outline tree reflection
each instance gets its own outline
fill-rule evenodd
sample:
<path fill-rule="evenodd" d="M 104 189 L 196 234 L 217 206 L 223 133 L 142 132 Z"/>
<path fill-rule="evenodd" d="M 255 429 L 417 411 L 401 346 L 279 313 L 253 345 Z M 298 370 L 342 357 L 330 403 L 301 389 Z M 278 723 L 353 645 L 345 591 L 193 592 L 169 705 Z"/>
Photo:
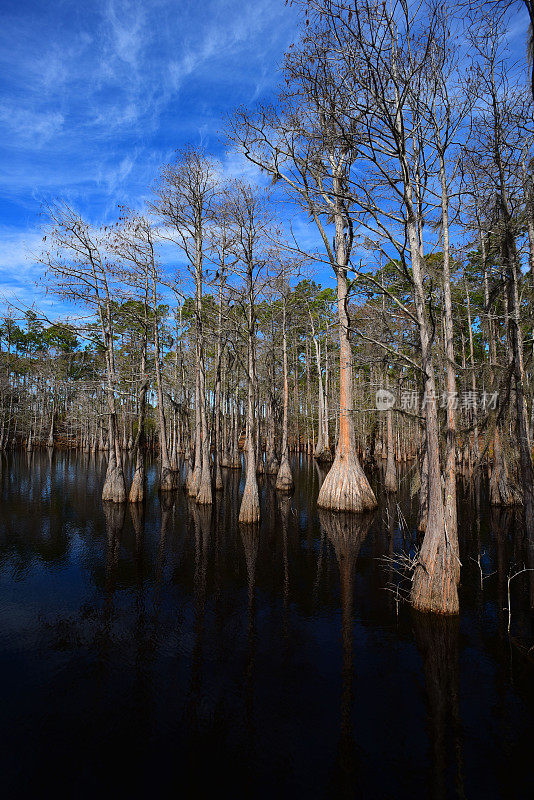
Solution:
<path fill-rule="evenodd" d="M 433 765 L 432 772 L 432 797 L 440 799 L 446 796 L 446 781 L 448 758 L 452 759 L 455 765 L 456 793 L 458 797 L 464 797 L 463 784 L 461 748 L 461 732 L 459 718 L 459 670 L 458 655 L 459 619 L 455 616 L 447 616 L 435 614 L 424 614 L 413 611 L 413 618 L 416 642 L 422 658 L 426 684 L 427 708 Z"/>
<path fill-rule="evenodd" d="M 121 538 L 125 520 L 126 505 L 123 503 L 115 503 L 110 501 L 106 501 L 102 503 L 104 513 L 107 543 L 106 548 L 105 589 L 105 608 L 107 612 L 111 613 L 113 608 L 113 597 L 117 575 Z"/>
<path fill-rule="evenodd" d="M 172 516 L 175 500 L 172 493 L 162 492 L 159 495 L 160 511 L 161 515 L 160 524 L 160 531 L 157 554 L 155 582 L 155 608 L 159 607 L 159 599 L 164 579 L 165 561 L 167 545 L 168 532 L 171 524 Z M 137 504 L 130 504 L 132 506 Z"/>
<path fill-rule="evenodd" d="M 194 621 L 194 641 L 192 654 L 191 675 L 186 712 L 192 728 L 197 731 L 202 697 L 202 679 L 204 636 L 207 595 L 207 568 L 210 538 L 212 507 L 204 505 L 199 505 L 193 501 L 189 500 L 189 506 L 194 534 L 195 550 L 194 595 L 195 602 Z"/>
<path fill-rule="evenodd" d="M 283 495 L 279 494 L 277 498 L 277 505 L 280 519 L 282 536 L 283 556 L 284 578 L 284 605 L 287 611 L 289 596 L 289 570 L 288 547 L 288 540 L 289 518 L 291 510 L 291 497 L 287 495 Z"/>
<path fill-rule="evenodd" d="M 361 546 L 367 535 L 374 516 L 374 513 L 360 514 L 341 513 L 319 510 L 319 516 L 321 525 L 334 549 L 339 567 L 340 579 L 342 662 L 341 721 L 338 757 L 338 768 L 341 785 L 340 790 L 346 796 L 353 796 L 357 760 L 356 755 L 353 728 L 354 694 L 353 687 L 353 618 L 354 576 L 357 559 Z"/>
<path fill-rule="evenodd" d="M 136 569 L 138 586 L 141 588 L 143 576 L 144 531 L 144 522 L 145 510 L 143 504 L 137 504 L 131 503 L 129 507 L 135 537 L 134 558 Z"/>
<path fill-rule="evenodd" d="M 504 507 L 490 506 L 490 523 L 495 549 L 497 580 L 497 617 L 499 621 L 498 631 L 500 637 L 504 637 L 506 629 L 505 614 L 507 603 L 507 582 L 508 566 L 507 547 L 506 545 L 508 536 L 513 524 L 513 513 L 511 509 Z"/>
<path fill-rule="evenodd" d="M 254 748 L 254 678 L 256 647 L 255 593 L 257 559 L 259 550 L 259 525 L 246 525 L 240 524 L 239 529 L 244 551 L 247 570 L 248 604 L 247 627 L 247 647 L 246 660 L 245 693 L 246 718 L 248 734 L 249 747 Z"/>

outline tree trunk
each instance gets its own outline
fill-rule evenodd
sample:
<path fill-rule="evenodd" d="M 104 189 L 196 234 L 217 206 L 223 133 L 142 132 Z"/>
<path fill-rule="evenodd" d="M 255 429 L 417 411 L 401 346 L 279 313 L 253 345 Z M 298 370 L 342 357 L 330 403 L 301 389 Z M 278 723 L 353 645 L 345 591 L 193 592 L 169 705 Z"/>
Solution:
<path fill-rule="evenodd" d="M 198 396 L 200 411 L 200 441 L 196 440 L 200 447 L 199 452 L 195 454 L 196 459 L 200 457 L 200 473 L 196 496 L 197 503 L 204 505 L 212 505 L 212 493 L 210 463 L 210 445 L 207 421 L 206 398 L 206 382 L 202 317 L 202 242 L 200 230 L 200 223 L 198 223 L 195 239 L 195 251 L 196 255 L 195 270 L 196 300 L 197 346 L 199 385 L 199 392 Z"/>
<path fill-rule="evenodd" d="M 450 614 L 458 614 L 457 571 L 458 550 L 456 542 L 446 528 L 441 479 L 436 384 L 431 352 L 431 340 L 426 311 L 421 257 L 415 212 L 411 203 L 411 186 L 405 186 L 409 220 L 407 224 L 415 292 L 415 302 L 421 347 L 421 364 L 424 377 L 424 406 L 426 429 L 426 451 L 428 463 L 428 514 L 425 535 L 413 576 L 411 599 L 413 606 L 421 610 Z"/>
<path fill-rule="evenodd" d="M 352 415 L 353 392 L 352 387 L 352 359 L 347 310 L 347 277 L 345 268 L 338 267 L 337 273 L 339 326 L 340 354 L 340 390 L 339 437 L 334 462 L 321 487 L 317 501 L 319 507 L 335 511 L 349 511 L 360 512 L 374 509 L 377 505 L 375 496 L 359 462 L 355 447 L 354 426 Z M 343 231 L 336 231 L 338 250 L 343 249 Z"/>
<path fill-rule="evenodd" d="M 254 319 L 252 273 L 252 264 L 249 264 L 248 275 L 248 334 L 248 396 L 247 411 L 246 476 L 245 486 L 240 508 L 239 523 L 252 524 L 259 522 L 260 518 L 260 508 L 255 459 L 254 424 L 255 361 L 254 354 Z"/>
<path fill-rule="evenodd" d="M 294 490 L 294 484 L 289 460 L 288 449 L 288 417 L 289 395 L 288 367 L 287 346 L 286 315 L 286 288 L 284 284 L 283 290 L 284 292 L 282 314 L 283 369 L 284 387 L 283 422 L 281 460 L 276 482 L 276 489 L 281 492 L 290 493 Z"/>
<path fill-rule="evenodd" d="M 387 442 L 387 461 L 384 486 L 386 491 L 392 493 L 397 493 L 397 473 L 395 460 L 393 427 L 392 414 L 392 409 L 388 408 L 386 412 Z"/>
<path fill-rule="evenodd" d="M 460 578 L 460 565 L 457 538 L 456 462 L 456 405 L 457 399 L 454 342 L 454 326 L 451 300 L 448 195 L 444 155 L 443 151 L 439 147 L 439 157 L 441 188 L 443 255 L 444 326 L 445 342 L 446 376 L 447 393 L 446 420 L 445 472 L 444 489 L 445 532 L 448 539 L 455 550 L 456 557 L 453 561 L 457 583 Z"/>
<path fill-rule="evenodd" d="M 312 336 L 314 344 L 318 377 L 318 434 L 317 441 L 314 453 L 314 457 L 321 463 L 330 462 L 332 458 L 330 447 L 326 404 L 321 365 L 321 359 L 320 348 L 314 328 L 312 318 L 310 312 L 310 318 L 312 326 Z"/>
<path fill-rule="evenodd" d="M 153 306 L 154 324 L 153 328 L 154 342 L 154 355 L 156 379 L 159 430 L 160 446 L 160 472 L 159 489 L 162 491 L 171 491 L 174 487 L 174 476 L 169 456 L 168 447 L 163 392 L 160 357 L 161 358 L 157 309 L 157 303 L 155 282 L 154 278 L 153 289 Z"/>

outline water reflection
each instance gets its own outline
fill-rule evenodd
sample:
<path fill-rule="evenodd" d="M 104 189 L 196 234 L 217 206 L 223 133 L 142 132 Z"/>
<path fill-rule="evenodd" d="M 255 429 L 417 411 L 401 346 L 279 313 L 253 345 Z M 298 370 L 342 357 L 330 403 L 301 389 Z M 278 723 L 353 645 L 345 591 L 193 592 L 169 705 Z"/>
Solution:
<path fill-rule="evenodd" d="M 339 788 L 344 796 L 352 796 L 356 783 L 357 759 L 353 728 L 354 704 L 353 626 L 354 592 L 354 578 L 356 563 L 360 549 L 367 535 L 374 517 L 373 513 L 361 514 L 336 513 L 320 510 L 319 515 L 321 525 L 334 549 L 339 569 L 341 608 L 342 665 L 341 718 L 338 752 L 338 763 L 341 786 Z"/>
<path fill-rule="evenodd" d="M 459 664 L 458 659 L 459 637 L 459 620 L 454 617 L 413 612 L 413 619 L 415 638 L 423 663 L 428 714 L 428 726 L 431 745 L 432 763 L 429 770 L 431 777 L 431 796 L 439 800 L 447 796 L 447 777 L 450 759 L 455 785 L 455 796 L 462 799 L 465 795 L 463 785 L 462 762 L 462 741 L 459 705 Z"/>
<path fill-rule="evenodd" d="M 289 599 L 289 589 L 290 585 L 289 574 L 288 541 L 289 522 L 291 510 L 291 499 L 288 495 L 283 495 L 276 493 L 276 499 L 277 509 L 280 522 L 280 531 L 282 540 L 283 568 L 284 577 L 283 582 L 283 590 L 284 604 L 287 609 Z"/>
<path fill-rule="evenodd" d="M 513 512 L 510 508 L 492 506 L 490 510 L 490 528 L 495 546 L 496 575 L 497 597 L 497 613 L 499 620 L 499 631 L 502 638 L 505 634 L 505 618 L 507 602 L 507 581 L 508 567 L 507 538 L 513 523 Z"/>
<path fill-rule="evenodd" d="M 210 538 L 211 518 L 212 510 L 210 506 L 199 506 L 188 497 L 188 509 L 193 526 L 195 558 L 194 579 L 194 619 L 190 679 L 184 716 L 187 723 L 193 731 L 198 731 L 201 726 L 204 647 L 206 616 L 207 588 L 207 573 Z M 162 537 L 164 527 L 162 515 Z"/>
<path fill-rule="evenodd" d="M 245 713 L 249 758 L 256 752 L 256 733 L 254 700 L 255 688 L 256 636 L 256 604 L 255 600 L 256 582 L 256 569 L 259 547 L 260 529 L 258 525 L 245 525 L 239 524 L 239 530 L 246 563 L 247 579 L 248 610 L 247 617 L 247 640 L 245 658 L 245 673 L 243 678 L 245 705 Z"/>
<path fill-rule="evenodd" d="M 107 539 L 106 556 L 106 578 L 105 583 L 106 604 L 111 611 L 114 590 L 116 583 L 122 532 L 124 527 L 126 512 L 126 505 L 110 502 L 102 503 L 104 514 Z"/>
<path fill-rule="evenodd" d="M 398 498 L 382 496 L 375 517 L 317 512 L 315 503 L 322 475 L 311 458 L 293 462 L 294 497 L 277 495 L 270 476 L 260 478 L 262 523 L 254 529 L 237 524 L 242 477 L 238 470 L 223 470 L 223 488 L 210 509 L 192 503 L 183 489 L 157 497 L 154 465 L 147 470 L 147 503 L 101 506 L 100 493 L 105 467 L 105 454 L 35 451 L 28 463 L 28 453 L 9 453 L 0 460 L 0 676 L 5 690 L 2 703 L 3 748 L 0 752 L 5 797 L 29 797 L 37 775 L 41 792 L 92 797 L 101 792 L 139 797 L 156 792 L 186 795 L 229 792 L 236 796 L 301 797 L 359 796 L 373 798 L 534 796 L 529 749 L 534 736 L 534 671 L 525 651 L 533 642 L 529 573 L 512 583 L 512 637 L 507 636 L 507 582 L 511 569 L 527 561 L 528 549 L 517 512 L 487 507 L 485 483 L 472 491 L 466 485 L 461 504 L 462 616 L 459 622 L 415 617 L 386 590 L 392 567 L 382 557 L 411 549 L 415 540 L 415 510 L 404 490 L 411 482 L 401 475 Z M 476 558 L 481 553 L 484 578 L 481 584 Z"/>

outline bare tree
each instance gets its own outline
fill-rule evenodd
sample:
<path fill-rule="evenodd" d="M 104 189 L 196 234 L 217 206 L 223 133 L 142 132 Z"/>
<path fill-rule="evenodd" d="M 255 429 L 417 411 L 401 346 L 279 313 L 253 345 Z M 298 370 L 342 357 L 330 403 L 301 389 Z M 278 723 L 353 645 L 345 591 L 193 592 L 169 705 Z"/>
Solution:
<path fill-rule="evenodd" d="M 239 521 L 246 524 L 259 522 L 260 511 L 256 464 L 256 440 L 257 430 L 255 409 L 257 400 L 256 340 L 257 313 L 256 307 L 269 264 L 268 251 L 269 241 L 268 232 L 272 216 L 267 210 L 265 198 L 251 187 L 237 180 L 224 190 L 222 202 L 231 233 L 233 262 L 231 268 L 233 275 L 241 279 L 242 285 L 233 295 L 242 308 L 247 340 L 247 392 L 246 473 L 245 486 L 240 508 Z"/>
<path fill-rule="evenodd" d="M 162 168 L 155 190 L 156 199 L 153 206 L 154 210 L 164 222 L 165 228 L 160 234 L 178 245 L 186 257 L 195 284 L 196 382 L 195 466 L 189 481 L 188 491 L 201 504 L 212 504 L 210 457 L 210 447 L 206 403 L 206 379 L 202 309 L 205 252 L 204 241 L 207 226 L 213 217 L 217 178 L 215 164 L 199 149 L 188 148 L 182 152 L 178 152 L 174 162 Z"/>
<path fill-rule="evenodd" d="M 369 0 L 355 6 L 343 0 L 322 0 L 308 3 L 313 24 L 303 43 L 288 59 L 289 73 L 309 102 L 319 97 L 323 104 L 322 114 L 352 160 L 342 180 L 337 180 L 336 193 L 340 207 L 353 206 L 352 219 L 362 227 L 362 233 L 373 241 L 378 252 L 391 261 L 394 253 L 399 271 L 412 285 L 414 310 L 392 295 L 398 306 L 417 326 L 424 388 L 426 443 L 428 470 L 428 517 L 425 536 L 413 580 L 412 603 L 419 608 L 457 614 L 458 547 L 456 529 L 446 517 L 442 491 L 437 403 L 437 381 L 433 353 L 435 321 L 427 293 L 427 272 L 423 231 L 428 202 L 429 165 L 436 128 L 432 121 L 424 119 L 421 92 L 432 94 L 437 104 L 436 85 L 431 68 L 441 39 L 442 21 L 440 9 L 426 3 L 413 8 L 400 0 L 386 7 Z"/>
<path fill-rule="evenodd" d="M 354 437 L 352 372 L 353 368 L 348 315 L 348 269 L 353 240 L 354 221 L 346 197 L 347 176 L 354 159 L 354 152 L 337 130 L 335 116 L 328 109 L 323 86 L 320 94 L 305 98 L 302 93 L 291 107 L 289 97 L 283 98 L 288 110 L 282 114 L 270 108 L 261 108 L 255 115 L 241 108 L 231 124 L 230 139 L 241 147 L 247 158 L 272 176 L 274 182 L 283 181 L 285 187 L 315 222 L 326 251 L 326 258 L 336 276 L 339 322 L 340 364 L 340 387 L 339 434 L 334 463 L 321 488 L 318 500 L 320 506 L 334 510 L 361 511 L 376 508 L 376 500 L 358 459 Z M 334 221 L 334 243 L 329 239 L 328 224 Z"/>
<path fill-rule="evenodd" d="M 41 255 L 40 260 L 46 266 L 49 290 L 92 309 L 99 323 L 100 341 L 105 357 L 107 384 L 107 402 L 109 425 L 109 438 L 108 443 L 109 457 L 102 497 L 104 501 L 123 502 L 127 499 L 118 432 L 115 400 L 117 377 L 115 363 L 113 314 L 112 309 L 113 290 L 112 277 L 105 253 L 105 236 L 103 232 L 92 228 L 77 212 L 65 204 L 53 204 L 46 208 L 48 222 L 44 237 L 48 245 Z"/>

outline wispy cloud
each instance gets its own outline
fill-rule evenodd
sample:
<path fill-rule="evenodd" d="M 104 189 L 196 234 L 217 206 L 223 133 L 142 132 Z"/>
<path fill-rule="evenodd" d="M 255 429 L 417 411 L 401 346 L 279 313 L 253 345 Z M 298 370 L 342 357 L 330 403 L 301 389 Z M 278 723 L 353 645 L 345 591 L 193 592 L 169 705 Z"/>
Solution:
<path fill-rule="evenodd" d="M 35 302 L 42 308 L 48 308 L 54 303 L 53 298 L 46 296 L 44 285 L 38 286 L 42 271 L 41 265 L 36 262 L 42 247 L 42 233 L 36 226 L 23 230 L 10 226 L 0 225 L 0 301 L 3 305 L 11 304 L 17 307 L 30 306 Z"/>
<path fill-rule="evenodd" d="M 226 155 L 218 136 L 223 115 L 239 104 L 252 102 L 258 91 L 271 91 L 276 82 L 278 61 L 295 33 L 295 12 L 280 0 L 257 0 L 247 5 L 238 0 L 180 0 L 99 0 L 89 3 L 67 0 L 55 4 L 30 0 L 4 13 L 0 38 L 0 289 L 15 285 L 29 298 L 38 271 L 30 256 L 38 231 L 40 202 L 51 197 L 65 197 L 97 223 L 114 214 L 118 203 L 141 205 L 161 164 L 187 142 L 202 143 L 220 158 L 225 175 L 243 174 L 251 181 L 259 179 L 256 172 L 234 154 Z"/>
<path fill-rule="evenodd" d="M 4 135 L 16 137 L 18 147 L 30 147 L 37 148 L 41 147 L 61 132 L 64 122 L 64 115 L 59 112 L 34 111 L 3 104 L 0 107 L 0 127 L 3 131 Z"/>
<path fill-rule="evenodd" d="M 11 193 L 18 178 L 22 192 L 30 182 L 34 189 L 68 186 L 81 182 L 89 202 L 87 183 L 94 177 L 101 186 L 103 172 L 110 170 L 109 188 L 116 188 L 117 163 L 131 156 L 132 150 L 145 152 L 134 159 L 141 172 L 143 161 L 151 161 L 167 150 L 203 135 L 215 141 L 221 114 L 239 102 L 247 101 L 269 74 L 274 83 L 277 63 L 294 30 L 294 16 L 280 1 L 264 0 L 244 7 L 236 0 L 210 0 L 199 6 L 188 2 L 177 4 L 172 0 L 109 0 L 84 6 L 72 0 L 59 4 L 24 4 L 19 13 L 5 17 L 0 37 L 0 59 L 2 92 L 0 160 L 9 165 L 7 180 L 0 191 Z M 133 184 L 137 175 L 135 168 L 122 176 Z M 36 150 L 43 151 L 37 165 Z M 14 54 L 13 41 L 19 44 Z"/>

